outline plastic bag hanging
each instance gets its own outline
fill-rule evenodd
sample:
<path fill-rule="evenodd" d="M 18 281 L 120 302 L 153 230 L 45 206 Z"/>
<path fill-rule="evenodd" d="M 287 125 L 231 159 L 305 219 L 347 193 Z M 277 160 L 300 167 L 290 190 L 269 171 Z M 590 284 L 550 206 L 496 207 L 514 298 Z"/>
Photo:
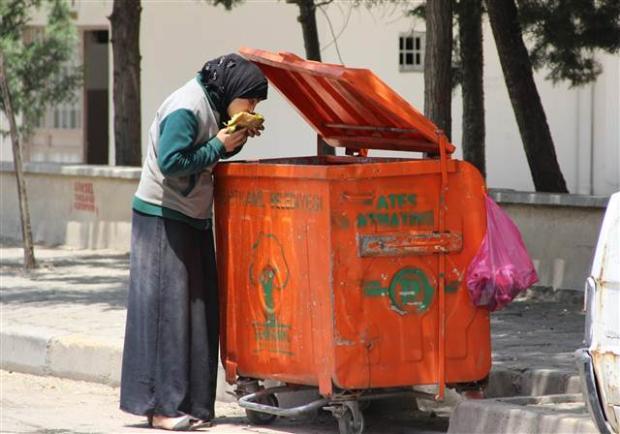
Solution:
<path fill-rule="evenodd" d="M 484 306 L 492 311 L 502 308 L 513 300 L 520 292 L 525 290 L 539 280 L 534 266 L 525 246 L 518 228 L 506 213 L 489 197 L 485 195 L 485 200 L 487 219 L 487 231 L 479 250 L 468 267 L 466 281 L 473 303 L 478 306 Z"/>

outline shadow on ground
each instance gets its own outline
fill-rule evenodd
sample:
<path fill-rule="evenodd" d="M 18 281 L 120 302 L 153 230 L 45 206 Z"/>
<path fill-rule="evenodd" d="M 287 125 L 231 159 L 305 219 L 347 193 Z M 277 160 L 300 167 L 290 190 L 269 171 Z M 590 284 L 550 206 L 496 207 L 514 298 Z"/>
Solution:
<path fill-rule="evenodd" d="M 37 260 L 38 264 L 37 268 L 31 271 L 25 271 L 22 267 L 22 258 L 14 255 L 0 258 L 0 300 L 3 304 L 38 307 L 73 304 L 81 305 L 104 304 L 104 310 L 120 310 L 126 307 L 128 280 L 129 258 L 128 254 L 103 254 L 99 255 L 87 254 L 82 255 L 77 251 L 70 257 L 45 257 Z"/>

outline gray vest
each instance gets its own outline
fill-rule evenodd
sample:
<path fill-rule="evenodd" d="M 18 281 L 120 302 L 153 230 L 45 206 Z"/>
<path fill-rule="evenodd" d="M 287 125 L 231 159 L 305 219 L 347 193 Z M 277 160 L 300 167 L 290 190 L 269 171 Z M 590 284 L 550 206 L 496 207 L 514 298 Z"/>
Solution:
<path fill-rule="evenodd" d="M 194 113 L 198 122 L 198 133 L 192 146 L 198 146 L 206 142 L 217 134 L 219 130 L 219 114 L 211 109 L 204 87 L 194 78 L 168 97 L 159 108 L 149 131 L 147 153 L 138 187 L 135 196 L 146 202 L 178 211 L 187 216 L 198 219 L 211 218 L 213 197 L 213 185 L 212 170 L 215 164 L 207 167 L 201 172 L 190 176 L 166 177 L 161 173 L 157 161 L 160 126 L 167 115 L 177 110 L 186 109 Z"/>

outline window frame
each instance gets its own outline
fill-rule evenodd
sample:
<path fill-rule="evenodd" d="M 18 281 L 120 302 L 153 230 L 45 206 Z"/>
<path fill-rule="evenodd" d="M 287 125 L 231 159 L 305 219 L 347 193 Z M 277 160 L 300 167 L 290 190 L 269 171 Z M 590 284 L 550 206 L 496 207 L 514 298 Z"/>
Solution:
<path fill-rule="evenodd" d="M 55 131 L 74 132 L 80 132 L 83 130 L 84 114 L 84 92 L 83 85 L 74 90 L 73 100 L 67 101 L 46 107 L 41 118 L 35 126 L 35 133 L 47 133 Z M 66 64 L 62 66 L 63 70 L 68 71 L 70 67 L 74 67 L 83 64 L 83 51 L 82 30 L 78 26 L 78 33 L 80 37 L 74 48 L 74 57 Z M 45 27 L 41 25 L 30 25 L 26 27 L 24 34 L 24 41 L 29 42 L 44 37 L 44 31 Z"/>
<path fill-rule="evenodd" d="M 425 40 L 426 32 L 414 31 L 404 32 L 399 33 L 399 72 L 424 72 Z M 413 63 L 407 63 L 407 55 L 411 55 Z M 408 38 L 411 38 L 412 44 L 410 48 L 407 47 L 407 42 Z M 419 56 L 419 63 L 416 63 L 416 56 Z M 419 41 L 419 47 L 416 42 Z"/>

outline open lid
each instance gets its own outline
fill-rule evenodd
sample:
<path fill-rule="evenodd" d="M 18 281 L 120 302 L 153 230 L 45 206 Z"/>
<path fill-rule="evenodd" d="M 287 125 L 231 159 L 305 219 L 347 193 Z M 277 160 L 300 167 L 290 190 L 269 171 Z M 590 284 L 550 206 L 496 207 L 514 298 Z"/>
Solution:
<path fill-rule="evenodd" d="M 364 148 L 439 153 L 439 139 L 437 126 L 425 117 L 368 69 L 355 69 L 337 65 L 305 60 L 291 53 L 284 52 L 276 53 L 243 47 L 239 50 L 243 56 L 257 64 L 269 80 L 299 112 L 302 116 L 329 145 L 357 149 Z M 447 142 L 446 151 L 451 154 L 456 148 Z"/>

